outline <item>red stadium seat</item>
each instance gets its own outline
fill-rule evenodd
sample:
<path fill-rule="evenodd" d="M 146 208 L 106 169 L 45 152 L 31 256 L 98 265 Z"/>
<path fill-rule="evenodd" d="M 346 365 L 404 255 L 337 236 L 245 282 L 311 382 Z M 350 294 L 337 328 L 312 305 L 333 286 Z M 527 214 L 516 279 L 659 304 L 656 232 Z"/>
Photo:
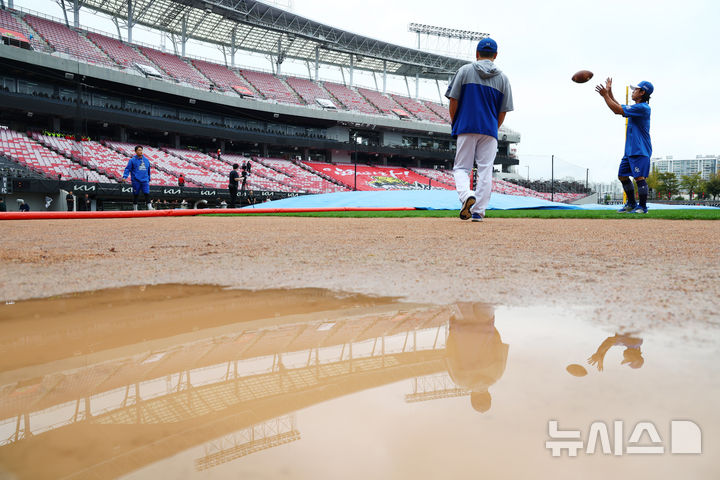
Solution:
<path fill-rule="evenodd" d="M 55 22 L 31 15 L 26 15 L 24 18 L 27 23 L 42 36 L 55 51 L 69 55 L 87 62 L 107 66 L 111 66 L 115 63 L 96 46 L 86 38 L 74 30 Z"/>
<path fill-rule="evenodd" d="M 23 134 L 10 130 L 0 130 L 0 152 L 20 164 L 50 178 L 55 179 L 60 175 L 62 179 L 71 180 L 80 180 L 92 182 L 112 183 L 112 180 L 103 174 L 85 167 L 78 163 L 47 148 Z"/>

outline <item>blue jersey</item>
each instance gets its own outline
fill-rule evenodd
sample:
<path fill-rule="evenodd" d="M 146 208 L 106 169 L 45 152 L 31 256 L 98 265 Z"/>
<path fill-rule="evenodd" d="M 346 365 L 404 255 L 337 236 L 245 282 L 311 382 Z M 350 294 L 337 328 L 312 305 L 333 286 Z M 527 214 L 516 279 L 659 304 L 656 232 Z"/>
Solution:
<path fill-rule="evenodd" d="M 139 157 L 136 155 L 131 157 L 124 171 L 123 178 L 126 178 L 130 175 L 132 175 L 132 180 L 136 182 L 149 183 L 151 179 L 150 167 L 150 163 L 146 156 Z"/>
<path fill-rule="evenodd" d="M 638 103 L 631 106 L 626 105 L 622 105 L 623 112 L 623 116 L 628 119 L 624 157 L 639 156 L 648 157 L 652 157 L 652 148 L 650 134 L 650 123 L 651 107 L 646 103 Z"/>
<path fill-rule="evenodd" d="M 448 86 L 446 97 L 457 100 L 458 106 L 452 127 L 452 135 L 471 134 L 481 134 L 498 138 L 498 118 L 500 113 L 513 110 L 513 101 L 511 88 L 507 77 L 494 64 L 491 60 L 484 59 L 461 67 Z"/>

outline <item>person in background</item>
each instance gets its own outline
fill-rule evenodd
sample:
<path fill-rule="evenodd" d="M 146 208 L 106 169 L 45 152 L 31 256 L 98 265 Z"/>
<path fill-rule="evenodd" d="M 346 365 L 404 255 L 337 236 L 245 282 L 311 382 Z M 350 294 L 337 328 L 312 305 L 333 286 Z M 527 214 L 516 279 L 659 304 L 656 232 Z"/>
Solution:
<path fill-rule="evenodd" d="M 7 207 L 4 198 L 0 198 L 0 212 L 7 212 Z"/>
<path fill-rule="evenodd" d="M 124 182 L 130 175 L 131 177 L 133 192 L 133 209 L 137 210 L 138 199 L 140 191 L 142 191 L 149 211 L 153 209 L 149 194 L 150 192 L 149 186 L 151 179 L 151 167 L 149 159 L 143 155 L 143 150 L 142 146 L 135 146 L 135 156 L 130 158 L 124 172 L 122 180 Z"/>
<path fill-rule="evenodd" d="M 242 171 L 242 176 L 243 180 L 242 183 L 241 190 L 244 194 L 246 188 L 247 180 L 251 173 L 251 165 L 250 161 L 248 161 L 243 164 Z"/>
<path fill-rule="evenodd" d="M 88 193 L 86 193 L 82 199 L 81 202 L 83 205 L 83 210 L 86 211 L 91 211 L 92 209 L 92 201 L 90 198 Z"/>
<path fill-rule="evenodd" d="M 181 175 L 178 178 L 178 186 L 183 187 L 185 186 L 185 178 L 183 174 L 179 174 Z"/>
<path fill-rule="evenodd" d="M 229 184 L 228 188 L 230 197 L 230 202 L 229 204 L 230 208 L 236 208 L 236 201 L 238 190 L 238 184 L 240 176 L 238 172 L 239 164 L 235 163 L 232 170 L 229 175 Z M 243 172 L 244 175 L 244 169 Z"/>
<path fill-rule="evenodd" d="M 66 199 L 67 211 L 75 211 L 75 197 L 73 193 L 73 191 L 69 191 L 66 195 Z"/>

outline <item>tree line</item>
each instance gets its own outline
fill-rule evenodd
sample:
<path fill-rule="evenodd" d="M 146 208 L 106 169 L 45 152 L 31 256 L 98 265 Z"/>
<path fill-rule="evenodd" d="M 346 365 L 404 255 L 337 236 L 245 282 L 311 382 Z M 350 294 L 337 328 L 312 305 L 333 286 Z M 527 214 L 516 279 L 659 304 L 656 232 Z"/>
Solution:
<path fill-rule="evenodd" d="M 720 194 L 720 173 L 712 174 L 707 180 L 702 179 L 701 171 L 693 174 L 679 176 L 671 172 L 666 172 L 660 173 L 654 168 L 647 180 L 648 186 L 654 190 L 657 199 L 664 199 L 671 200 L 682 192 L 687 192 L 691 201 L 696 196 L 701 199 L 711 199 L 715 200 Z"/>

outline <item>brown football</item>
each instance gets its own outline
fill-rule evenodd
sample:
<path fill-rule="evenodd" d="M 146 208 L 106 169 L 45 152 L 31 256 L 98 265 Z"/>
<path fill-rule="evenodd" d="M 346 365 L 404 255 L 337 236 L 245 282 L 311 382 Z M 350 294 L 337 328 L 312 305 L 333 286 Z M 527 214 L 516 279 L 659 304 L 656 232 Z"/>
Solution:
<path fill-rule="evenodd" d="M 592 72 L 588 70 L 582 70 L 575 73 L 572 77 L 572 81 L 576 83 L 585 83 L 590 80 L 593 76 Z"/>

